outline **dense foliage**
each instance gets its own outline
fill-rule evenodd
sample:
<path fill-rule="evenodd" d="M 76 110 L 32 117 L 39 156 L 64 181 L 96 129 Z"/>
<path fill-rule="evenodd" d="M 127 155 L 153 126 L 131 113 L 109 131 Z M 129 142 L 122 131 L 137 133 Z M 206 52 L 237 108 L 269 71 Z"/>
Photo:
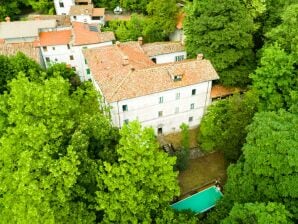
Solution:
<path fill-rule="evenodd" d="M 281 204 L 269 202 L 267 205 L 263 203 L 255 203 L 237 204 L 233 207 L 228 217 L 223 220 L 222 224 L 236 224 L 238 223 L 255 224 L 273 223 L 280 224 L 288 224 L 292 223 L 290 219 L 291 215 L 285 208 L 285 206 Z"/>
<path fill-rule="evenodd" d="M 203 118 L 200 125 L 200 132 L 198 138 L 200 145 L 204 151 L 208 151 L 219 150 L 223 151 L 225 156 L 228 161 L 233 162 L 237 161 L 241 153 L 241 149 L 245 141 L 246 135 L 247 133 L 246 126 L 250 124 L 252 120 L 254 114 L 257 110 L 258 100 L 254 92 L 248 92 L 244 95 L 235 95 L 229 98 L 222 100 L 217 101 L 209 107 L 207 113 Z"/>
<path fill-rule="evenodd" d="M 130 21 L 110 21 L 106 30 L 110 30 L 114 31 L 118 40 L 123 41 L 135 40 L 139 37 L 142 36 L 145 42 L 150 42 L 167 40 L 170 34 L 175 30 L 177 13 L 178 13 L 178 8 L 175 0 L 152 0 L 146 6 L 146 17 L 142 14 L 138 14 L 132 13 Z"/>
<path fill-rule="evenodd" d="M 69 82 L 60 77 L 47 79 L 41 82 L 30 82 L 24 75 L 20 75 L 9 84 L 10 92 L 1 96 L 2 101 L 0 110 L 6 125 L 1 125 L 0 152 L 0 208 L 1 223 L 17 222 L 22 223 L 36 223 L 73 222 L 77 220 L 89 222 L 96 219 L 91 205 L 96 203 L 94 199 L 95 194 L 94 189 L 96 185 L 95 179 L 97 172 L 98 160 L 103 159 L 101 155 L 103 151 L 108 150 L 112 152 L 115 142 L 116 134 L 109 121 L 98 108 L 98 96 L 89 83 L 85 84 L 72 93 Z M 96 143 L 96 148 L 91 147 Z"/>
<path fill-rule="evenodd" d="M 196 0 L 186 8 L 186 16 L 184 24 L 184 29 L 186 37 L 186 48 L 189 56 L 193 57 L 202 52 L 208 60 L 209 58 L 220 75 L 220 80 L 223 84 L 231 86 L 246 86 L 250 81 L 248 75 L 253 71 L 254 67 L 255 58 L 253 50 L 254 45 L 253 40 L 253 34 L 255 29 L 252 17 L 248 14 L 244 5 L 238 0 Z"/>
<path fill-rule="evenodd" d="M 159 150 L 159 146 L 154 135 L 153 129 L 147 128 L 142 130 L 139 122 L 132 122 L 123 127 L 120 131 L 121 138 L 117 149 L 118 163 L 112 164 L 105 162 L 101 168 L 101 174 L 99 177 L 99 186 L 101 190 L 97 192 L 98 209 L 104 211 L 104 222 L 109 223 L 113 222 L 118 223 L 124 222 L 141 223 L 151 223 L 159 213 L 158 211 L 162 210 L 168 206 L 168 202 L 175 196 L 179 196 L 179 189 L 177 185 L 177 173 L 173 173 L 173 166 L 176 158 L 167 156 L 167 154 Z"/>

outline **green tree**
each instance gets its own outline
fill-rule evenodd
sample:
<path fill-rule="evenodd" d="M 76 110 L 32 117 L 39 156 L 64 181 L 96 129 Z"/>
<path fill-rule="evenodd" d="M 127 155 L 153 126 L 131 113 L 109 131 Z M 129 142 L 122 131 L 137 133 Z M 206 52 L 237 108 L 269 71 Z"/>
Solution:
<path fill-rule="evenodd" d="M 257 90 L 260 100 L 262 110 L 277 110 L 281 108 L 287 108 L 291 105 L 290 92 L 294 90 L 298 90 L 298 85 L 297 74 L 294 70 L 294 65 L 295 61 L 293 57 L 289 55 L 277 45 L 269 46 L 264 49 L 260 62 L 260 65 L 250 77 L 252 78 L 253 82 L 253 88 Z"/>
<path fill-rule="evenodd" d="M 156 224 L 163 224 L 167 223 L 176 224 L 198 224 L 197 219 L 194 213 L 190 212 L 178 212 L 171 210 L 173 209 L 164 208 L 159 214 L 155 221 Z"/>
<path fill-rule="evenodd" d="M 178 11 L 178 7 L 175 0 L 152 0 L 147 6 L 147 12 L 149 16 L 149 17 L 146 21 L 146 26 L 144 27 L 143 34 L 144 38 L 146 42 L 151 42 L 160 41 L 168 39 L 170 33 L 171 33 L 175 30 L 176 24 L 176 20 Z"/>
<path fill-rule="evenodd" d="M 290 219 L 291 215 L 282 204 L 269 202 L 268 204 L 262 203 L 253 203 L 239 204 L 235 204 L 230 213 L 228 217 L 224 219 L 221 223 L 226 224 L 236 224 L 240 223 L 253 224 L 276 223 L 277 224 L 288 224 L 292 223 Z"/>
<path fill-rule="evenodd" d="M 15 1 L 7 0 L 1 0 L 0 9 L 0 21 L 4 20 L 7 16 L 11 17 L 11 19 L 17 18 L 16 17 L 17 15 L 21 13 L 20 7 L 21 3 L 21 0 L 13 0 Z"/>
<path fill-rule="evenodd" d="M 142 32 L 145 26 L 145 24 L 146 18 L 140 15 L 136 14 L 132 14 L 131 17 L 132 18 L 128 21 L 113 21 L 109 23 L 109 28 L 116 31 L 115 32 L 116 36 L 119 41 L 124 41 L 137 40 L 138 37 L 142 36 Z"/>
<path fill-rule="evenodd" d="M 70 85 L 68 81 L 60 77 L 53 78 L 39 82 L 30 82 L 23 74 L 9 83 L 10 92 L 1 96 L 0 111 L 4 118 L 4 122 L 0 122 L 0 223 L 92 223 L 96 217 L 95 205 L 96 177 L 98 173 L 98 165 L 102 159 L 100 152 L 108 148 L 112 151 L 114 142 L 113 138 L 114 130 L 111 126 L 109 121 L 105 116 L 103 111 L 99 111 L 98 96 L 90 83 L 85 84 L 74 92 L 70 92 Z M 91 146 L 95 141 L 97 148 Z"/>
<path fill-rule="evenodd" d="M 149 0 L 120 0 L 120 4 L 124 9 L 129 10 L 133 12 L 139 12 L 146 13 L 146 8 L 147 4 L 151 1 Z"/>
<path fill-rule="evenodd" d="M 54 1 L 50 0 L 37 0 L 39 1 L 33 0 L 26 0 L 28 1 L 27 4 L 31 6 L 33 10 L 41 13 L 48 14 L 54 14 Z"/>
<path fill-rule="evenodd" d="M 1 66 L 0 75 L 0 94 L 7 90 L 7 86 L 8 82 L 14 78 L 16 78 L 20 71 L 26 74 L 26 76 L 30 78 L 30 80 L 39 80 L 45 76 L 41 74 L 42 70 L 39 64 L 33 60 L 24 55 L 24 54 L 20 52 L 13 56 L 6 56 L 0 55 L 0 68 Z"/>
<path fill-rule="evenodd" d="M 120 131 L 121 138 L 117 150 L 118 158 L 118 163 L 112 164 L 105 162 L 101 168 L 100 174 L 98 178 L 98 184 L 101 190 L 97 192 L 98 209 L 104 211 L 104 223 L 127 223 L 125 222 L 137 223 L 141 222 L 150 223 L 154 217 L 156 217 L 161 209 L 165 208 L 172 199 L 179 194 L 179 188 L 177 184 L 177 173 L 172 170 L 175 163 L 175 158 L 166 156 L 168 155 L 160 150 L 152 129 L 148 128 L 142 129 L 139 123 L 135 121 L 124 126 Z"/>
<path fill-rule="evenodd" d="M 243 148 L 243 157 L 239 163 L 229 166 L 228 173 L 228 181 L 225 187 L 225 196 L 230 198 L 232 201 L 240 203 L 255 202 L 266 202 L 270 201 L 283 203 L 289 211 L 293 214 L 296 220 L 298 217 L 297 205 L 298 201 L 298 158 L 297 154 L 298 142 L 298 136 L 295 134 L 298 129 L 298 115 L 283 111 L 278 112 L 265 112 L 257 113 L 248 129 L 249 132 L 246 139 L 246 143 Z"/>
<path fill-rule="evenodd" d="M 249 125 L 252 120 L 253 116 L 257 109 L 258 100 L 253 91 L 249 91 L 242 95 L 235 95 L 227 99 L 221 100 L 216 102 L 209 107 L 201 122 L 198 137 L 198 141 L 203 150 L 208 151 L 218 150 L 223 151 L 225 156 L 228 161 L 233 162 L 237 161 L 237 160 L 241 154 L 241 149 L 245 141 L 247 133 L 246 126 Z"/>
<path fill-rule="evenodd" d="M 255 30 L 253 19 L 249 14 L 243 3 L 238 0 L 194 0 L 194 2 L 186 7 L 186 17 L 184 23 L 184 29 L 186 37 L 186 49 L 190 57 L 194 57 L 199 53 L 203 53 L 205 57 L 211 60 L 215 68 L 219 72 L 220 78 L 220 82 L 229 86 L 246 86 L 250 81 L 248 75 L 253 71 L 254 67 L 255 57 L 253 51 L 253 34 Z"/>
<path fill-rule="evenodd" d="M 298 4 L 292 4 L 285 8 L 285 10 L 281 14 L 281 18 L 282 22 L 276 27 L 271 30 L 267 33 L 266 34 L 266 43 L 268 44 L 272 44 L 276 43 L 289 54 L 293 54 L 296 60 L 296 64 L 298 63 L 296 57 L 297 59 L 298 53 L 298 29 L 297 31 L 298 23 Z"/>
<path fill-rule="evenodd" d="M 116 6 L 120 5 L 119 4 L 119 0 L 93 0 L 93 4 L 94 3 L 96 7 L 102 7 L 106 8 L 110 10 L 114 10 Z"/>

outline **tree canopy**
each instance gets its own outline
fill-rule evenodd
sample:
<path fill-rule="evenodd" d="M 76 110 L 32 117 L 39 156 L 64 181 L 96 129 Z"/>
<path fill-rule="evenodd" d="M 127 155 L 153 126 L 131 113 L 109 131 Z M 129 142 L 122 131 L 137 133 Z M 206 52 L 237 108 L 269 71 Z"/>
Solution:
<path fill-rule="evenodd" d="M 148 223 L 152 222 L 161 210 L 165 209 L 173 198 L 179 194 L 179 189 L 177 183 L 177 173 L 172 170 L 175 163 L 175 157 L 170 157 L 165 153 L 159 150 L 159 147 L 155 137 L 153 129 L 149 128 L 142 129 L 139 123 L 135 121 L 123 126 L 120 132 L 121 138 L 117 149 L 118 163 L 114 164 L 104 162 L 101 168 L 101 174 L 99 177 L 99 187 L 101 190 L 97 192 L 98 209 L 104 211 L 104 222 L 109 223 L 113 222 L 117 223 L 121 222 L 144 223 Z"/>
<path fill-rule="evenodd" d="M 253 51 L 253 34 L 255 29 L 252 17 L 248 14 L 244 4 L 237 0 L 194 0 L 186 9 L 186 17 L 184 23 L 184 29 L 186 37 L 186 49 L 190 57 L 194 57 L 199 53 L 203 53 L 208 60 L 209 58 L 220 75 L 220 80 L 224 85 L 233 86 L 246 86 L 250 81 L 248 75 L 253 71 L 255 58 Z"/>
<path fill-rule="evenodd" d="M 230 213 L 228 217 L 224 219 L 221 223 L 224 224 L 236 224 L 240 223 L 253 224 L 274 223 L 279 224 L 288 224 L 292 223 L 290 219 L 291 215 L 282 204 L 269 202 L 268 204 L 262 203 L 253 203 L 239 204 L 235 204 Z"/>
<path fill-rule="evenodd" d="M 111 126 L 109 121 L 99 109 L 98 96 L 88 82 L 71 94 L 69 82 L 60 77 L 48 79 L 41 82 L 30 82 L 25 76 L 21 74 L 9 84 L 10 92 L 1 96 L 1 104 L 0 109 L 4 125 L 0 125 L 0 209 L 1 223 L 15 222 L 22 223 L 51 223 L 62 222 L 87 223 L 95 220 L 95 211 L 92 207 L 95 203 L 94 198 L 95 194 L 98 160 L 103 159 L 101 152 L 108 149 L 112 152 L 117 134 Z M 97 143 L 95 148 L 91 146 L 93 142 Z"/>
<path fill-rule="evenodd" d="M 236 202 L 242 203 L 260 201 L 273 201 L 283 203 L 286 207 L 294 216 L 297 220 L 298 214 L 297 208 L 298 196 L 298 177 L 297 173 L 298 167 L 297 155 L 298 139 L 296 132 L 298 128 L 298 116 L 282 110 L 278 112 L 265 112 L 257 113 L 248 129 L 248 133 L 246 143 L 243 148 L 243 152 L 244 156 L 242 160 L 235 165 L 230 166 L 228 170 L 228 176 L 229 180 L 226 186 L 226 195 Z"/>
<path fill-rule="evenodd" d="M 231 162 L 236 162 L 241 154 L 241 149 L 245 141 L 247 133 L 246 126 L 250 124 L 254 114 L 257 110 L 258 103 L 258 99 L 252 90 L 244 95 L 235 95 L 227 99 L 217 101 L 208 108 L 207 113 L 203 118 L 200 125 L 198 140 L 203 150 L 208 152 L 209 151 L 218 150 L 223 151 L 227 160 Z"/>

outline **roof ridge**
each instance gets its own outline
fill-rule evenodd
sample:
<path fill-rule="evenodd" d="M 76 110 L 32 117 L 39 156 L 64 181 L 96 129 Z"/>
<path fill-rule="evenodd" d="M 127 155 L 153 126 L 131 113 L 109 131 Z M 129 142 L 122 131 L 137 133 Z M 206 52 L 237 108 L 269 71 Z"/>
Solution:
<path fill-rule="evenodd" d="M 130 70 L 128 74 L 124 77 L 116 88 L 114 92 L 112 93 L 111 98 L 113 98 L 116 94 L 122 85 L 131 75 L 134 71 L 135 70 L 131 67 L 133 66 L 130 66 Z"/>

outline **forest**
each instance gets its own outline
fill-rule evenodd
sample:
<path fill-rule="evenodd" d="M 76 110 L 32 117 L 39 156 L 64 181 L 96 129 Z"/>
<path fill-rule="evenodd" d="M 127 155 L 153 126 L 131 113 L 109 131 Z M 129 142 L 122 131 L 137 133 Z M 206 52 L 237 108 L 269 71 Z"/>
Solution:
<path fill-rule="evenodd" d="M 196 215 L 190 212 L 176 212 L 170 208 L 171 201 L 179 194 L 175 156 L 170 156 L 162 151 L 151 128 L 143 128 L 137 121 L 131 122 L 119 130 L 111 125 L 109 109 L 90 82 L 80 82 L 74 71 L 63 64 L 56 64 L 46 70 L 20 52 L 14 56 L 0 55 L 0 223 L 168 223 L 203 224 L 230 223 L 297 223 L 298 219 L 298 12 L 298 0 L 201 0 L 185 1 L 185 8 L 179 8 L 174 0 L 121 0 L 120 4 L 133 13 L 130 21 L 110 23 L 105 29 L 115 30 L 118 41 L 136 40 L 138 36 L 144 36 L 146 42 L 167 40 L 169 34 L 174 31 L 178 13 L 186 13 L 183 27 L 186 38 L 185 44 L 189 59 L 200 53 L 212 62 L 220 77 L 219 83 L 225 86 L 242 88 L 243 92 L 212 103 L 199 126 L 198 139 L 201 149 L 206 152 L 222 151 L 229 164 L 223 197 L 215 207 L 207 213 Z M 52 0 L 30 1 L 4 1 L 0 5 L 0 18 L 4 19 L 8 15 L 14 18 L 23 13 L 23 8 L 45 13 L 54 14 Z M 120 1 L 97 0 L 93 3 L 98 6 L 113 9 Z"/>

